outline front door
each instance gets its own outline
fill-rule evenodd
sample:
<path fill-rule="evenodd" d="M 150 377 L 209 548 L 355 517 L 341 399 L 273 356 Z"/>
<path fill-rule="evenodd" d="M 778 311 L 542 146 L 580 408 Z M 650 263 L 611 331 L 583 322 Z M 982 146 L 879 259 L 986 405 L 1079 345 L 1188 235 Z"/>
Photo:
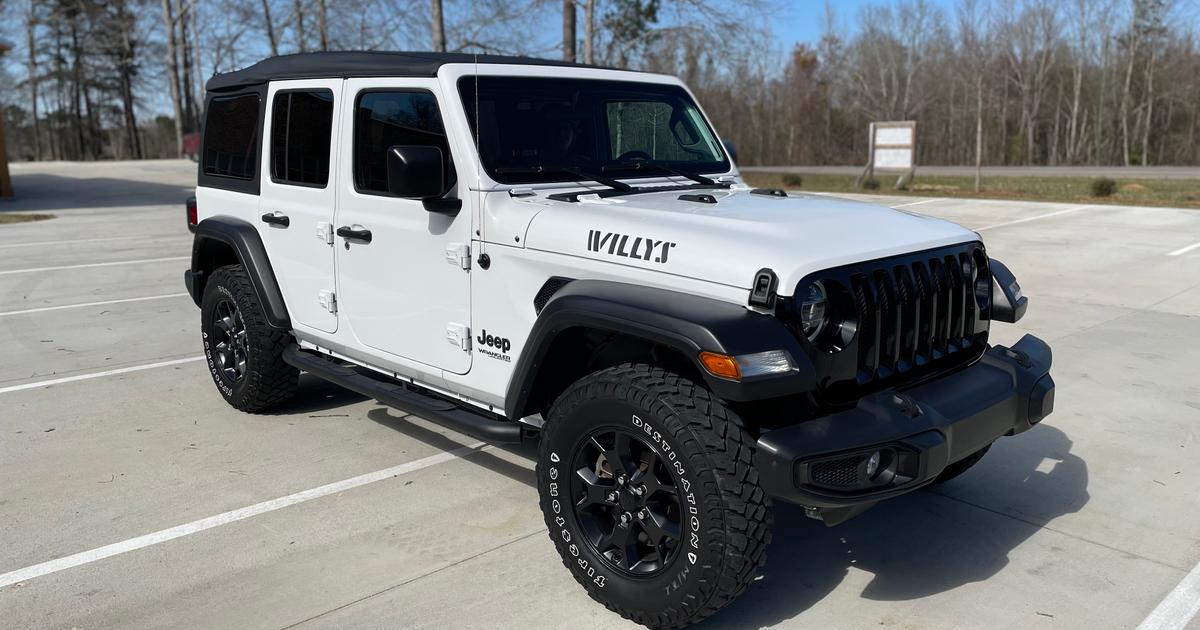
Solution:
<path fill-rule="evenodd" d="M 273 83 L 269 91 L 264 126 L 264 154 L 267 164 L 261 182 L 259 229 L 282 291 L 291 321 L 299 331 L 306 327 L 329 333 L 336 332 L 338 322 L 334 302 L 334 252 L 331 235 L 338 181 L 331 164 L 337 163 L 338 131 L 336 124 L 341 106 L 342 79 L 326 79 Z"/>
<path fill-rule="evenodd" d="M 434 146 L 442 150 L 447 196 L 457 196 L 462 188 L 457 183 L 441 112 L 438 83 L 432 79 L 347 79 L 345 93 L 350 115 L 343 116 L 342 134 L 351 141 L 342 144 L 351 150 L 350 159 L 340 159 L 339 197 L 335 225 L 345 235 L 336 237 L 339 312 L 358 342 L 377 350 L 461 375 L 470 370 L 470 274 L 453 252 L 464 251 L 471 241 L 471 213 L 466 208 L 456 215 L 428 211 L 421 200 L 390 196 L 387 184 L 387 154 L 390 147 L 400 145 Z"/>

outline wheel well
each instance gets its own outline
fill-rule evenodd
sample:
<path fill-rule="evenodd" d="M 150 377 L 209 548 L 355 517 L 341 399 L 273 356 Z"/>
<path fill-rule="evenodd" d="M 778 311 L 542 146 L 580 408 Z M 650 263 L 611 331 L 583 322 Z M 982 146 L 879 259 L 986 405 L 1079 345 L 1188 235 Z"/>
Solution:
<path fill-rule="evenodd" d="M 691 359 L 676 349 L 633 336 L 604 330 L 578 327 L 564 330 L 555 337 L 545 355 L 545 360 L 539 368 L 530 392 L 525 414 L 547 413 L 556 399 L 570 384 L 591 373 L 625 363 L 646 363 L 660 366 L 703 384 L 704 380 Z"/>
<path fill-rule="evenodd" d="M 241 263 L 236 250 L 229 244 L 213 238 L 198 238 L 194 245 L 192 271 L 202 272 L 198 278 L 197 295 L 203 295 L 204 286 L 207 280 L 215 270 L 223 266 Z"/>

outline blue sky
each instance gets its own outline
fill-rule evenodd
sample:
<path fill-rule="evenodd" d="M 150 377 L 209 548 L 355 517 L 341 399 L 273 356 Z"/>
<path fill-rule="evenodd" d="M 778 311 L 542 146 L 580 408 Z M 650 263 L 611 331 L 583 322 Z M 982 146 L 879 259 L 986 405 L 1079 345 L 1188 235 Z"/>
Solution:
<path fill-rule="evenodd" d="M 781 43 L 784 50 L 790 50 L 796 42 L 816 43 L 820 37 L 823 26 L 825 3 L 821 0 L 794 0 L 783 3 L 772 22 L 776 39 Z M 831 0 L 838 23 L 842 29 L 853 29 L 857 21 L 858 13 L 863 6 L 872 5 L 896 5 L 895 0 Z M 932 5 L 940 6 L 944 10 L 951 11 L 957 2 L 950 0 L 929 0 Z"/>

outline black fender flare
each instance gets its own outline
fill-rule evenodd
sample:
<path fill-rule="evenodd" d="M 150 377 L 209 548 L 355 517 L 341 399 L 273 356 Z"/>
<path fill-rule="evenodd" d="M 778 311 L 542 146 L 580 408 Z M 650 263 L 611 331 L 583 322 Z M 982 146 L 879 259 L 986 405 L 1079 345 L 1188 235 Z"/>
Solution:
<path fill-rule="evenodd" d="M 664 289 L 604 280 L 574 280 L 556 292 L 540 312 L 514 369 L 505 397 L 505 416 L 515 420 L 534 412 L 529 407 L 537 374 L 555 338 L 564 331 L 574 328 L 600 329 L 628 335 L 676 350 L 692 361 L 710 389 L 722 399 L 734 401 L 760 400 L 810 391 L 816 387 L 816 374 L 811 362 L 792 333 L 774 316 L 753 311 L 739 304 Z M 712 376 L 699 363 L 699 352 L 707 351 L 736 356 L 770 350 L 783 350 L 789 353 L 798 369 L 789 373 L 734 381 Z"/>
<path fill-rule="evenodd" d="M 218 215 L 201 220 L 193 229 L 194 236 L 191 267 L 187 273 L 186 284 L 195 303 L 200 306 L 208 273 L 212 272 L 206 261 L 211 254 L 209 249 L 214 241 L 227 245 L 234 251 L 240 264 L 246 269 L 259 301 L 263 306 L 268 323 L 273 327 L 287 330 L 291 329 L 290 319 L 281 291 L 265 248 L 255 227 L 246 221 L 226 215 Z"/>

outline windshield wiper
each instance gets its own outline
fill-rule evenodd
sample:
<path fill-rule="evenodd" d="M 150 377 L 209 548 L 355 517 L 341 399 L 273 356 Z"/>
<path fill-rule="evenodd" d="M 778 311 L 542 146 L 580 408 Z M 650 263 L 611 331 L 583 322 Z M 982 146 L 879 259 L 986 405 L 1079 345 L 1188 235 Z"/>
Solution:
<path fill-rule="evenodd" d="M 667 173 L 683 177 L 704 185 L 712 185 L 717 183 L 712 179 L 696 173 L 684 171 L 657 161 L 639 160 L 631 162 L 608 164 L 601 168 L 602 171 L 639 170 L 646 168 L 654 168 Z"/>
<path fill-rule="evenodd" d="M 584 180 L 596 182 L 618 191 L 629 191 L 634 190 L 633 186 L 617 180 L 599 175 L 587 174 L 581 167 L 573 166 L 539 165 L 533 166 L 520 166 L 498 167 L 494 171 L 499 174 L 527 173 L 558 173 L 572 175 Z"/>

